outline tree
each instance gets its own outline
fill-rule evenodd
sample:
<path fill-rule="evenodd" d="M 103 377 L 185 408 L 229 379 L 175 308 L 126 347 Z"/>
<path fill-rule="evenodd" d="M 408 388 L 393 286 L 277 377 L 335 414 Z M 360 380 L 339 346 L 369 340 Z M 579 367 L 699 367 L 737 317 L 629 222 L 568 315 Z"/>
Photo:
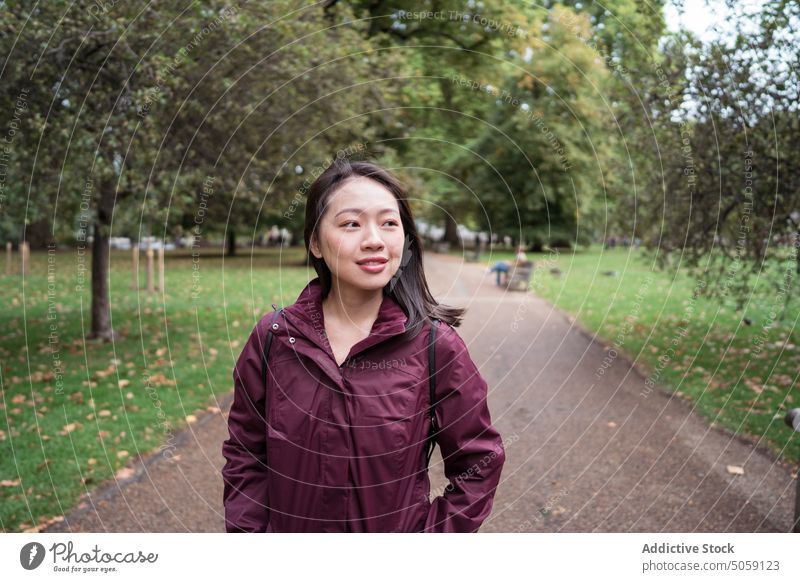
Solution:
<path fill-rule="evenodd" d="M 555 7 L 544 21 L 531 27 L 528 41 L 530 52 L 513 60 L 501 85 L 489 87 L 487 98 L 491 104 L 486 123 L 469 143 L 466 150 L 449 161 L 453 168 L 461 168 L 470 189 L 481 193 L 483 226 L 525 241 L 538 251 L 543 245 L 564 246 L 588 242 L 590 234 L 581 222 L 594 197 L 602 193 L 603 167 L 608 164 L 608 137 L 613 129 L 604 110 L 603 98 L 609 75 L 603 63 L 598 61 L 594 52 L 575 33 L 576 26 L 588 35 L 589 19 L 562 7 Z M 486 163 L 474 164 L 473 156 L 484 159 Z"/>
<path fill-rule="evenodd" d="M 533 12 L 527 3 L 518 1 L 498 3 L 446 1 L 416 2 L 355 1 L 347 3 L 358 17 L 365 18 L 370 23 L 367 34 L 373 43 L 386 49 L 381 54 L 402 54 L 404 62 L 395 75 L 405 75 L 396 92 L 383 94 L 387 105 L 397 108 L 396 125 L 379 126 L 379 139 L 385 140 L 396 153 L 402 175 L 409 184 L 425 184 L 411 195 L 425 201 L 417 215 L 432 222 L 444 221 L 445 239 L 457 245 L 457 223 L 474 221 L 479 203 L 464 187 L 465 169 L 448 163 L 474 136 L 493 106 L 492 100 L 480 92 L 466 89 L 464 84 L 478 81 L 499 86 L 506 73 L 508 60 L 523 53 Z M 344 2 L 330 1 L 327 7 L 333 18 Z M 437 161 L 436 168 L 429 168 L 429 161 Z"/>
<path fill-rule="evenodd" d="M 4 83 L 12 89 L 6 95 L 13 95 L 17 88 L 30 87 L 30 106 L 32 114 L 26 117 L 25 127 L 26 141 L 19 143 L 18 157 L 36 160 L 36 167 L 29 166 L 31 189 L 26 193 L 19 187 L 15 195 L 27 194 L 29 212 L 35 217 L 54 207 L 59 210 L 52 215 L 53 234 L 78 226 L 78 245 L 92 240 L 92 319 L 90 337 L 107 340 L 112 337 L 108 291 L 109 236 L 116 204 L 143 186 L 147 175 L 144 155 L 131 145 L 136 142 L 145 149 L 155 143 L 155 135 L 135 131 L 138 125 L 134 98 L 145 78 L 135 72 L 147 57 L 150 44 L 157 39 L 162 14 L 146 8 L 142 10 L 126 4 L 109 11 L 87 2 L 54 1 L 46 3 L 9 2 L 5 4 L 3 19 L 5 32 L 3 44 L 7 55 Z M 126 173 L 121 172 L 123 163 L 134 170 Z M 58 218 L 65 219 L 63 225 L 57 224 Z"/>
<path fill-rule="evenodd" d="M 60 235 L 81 246 L 92 240 L 91 338 L 112 339 L 108 290 L 110 229 L 139 237 L 162 223 L 164 235 L 202 210 L 207 220 L 203 230 L 233 234 L 247 224 L 255 230 L 263 206 L 272 217 L 282 216 L 295 194 L 297 164 L 311 168 L 347 143 L 370 141 L 369 119 L 356 115 L 365 104 L 378 101 L 366 81 L 383 66 L 370 56 L 363 31 L 344 25 L 330 29 L 320 9 L 295 10 L 292 2 L 196 2 L 186 6 L 142 6 L 132 3 L 104 4 L 58 1 L 40 4 L 6 2 L 3 9 L 3 47 L 8 56 L 3 74 L 5 111 L 23 94 L 27 113 L 6 165 L 21 177 L 26 170 L 30 180 L 15 180 L 10 194 L 29 201 L 23 212 L 1 215 L 0 226 L 8 230 L 49 218 L 54 239 Z M 342 90 L 342 83 L 353 83 L 349 91 Z"/>
<path fill-rule="evenodd" d="M 175 173 L 175 197 L 183 196 L 170 220 L 182 221 L 182 212 L 195 215 L 201 198 L 207 206 L 203 228 L 226 235 L 229 255 L 236 251 L 236 233 L 247 227 L 255 239 L 260 224 L 279 224 L 297 232 L 298 216 L 285 217 L 308 172 L 348 145 L 369 143 L 374 133 L 368 116 L 361 115 L 363 110 L 378 107 L 380 102 L 369 80 L 385 73 L 384 63 L 374 57 L 362 31 L 342 23 L 332 27 L 318 6 L 293 11 L 291 3 L 249 3 L 241 7 L 237 17 L 218 32 L 213 49 L 192 53 L 193 65 L 188 67 L 170 96 L 164 99 L 169 119 L 161 117 L 166 150 L 180 150 L 180 162 L 163 170 Z M 214 195 L 203 197 L 203 184 L 213 175 Z"/>
<path fill-rule="evenodd" d="M 800 153 L 800 129 L 797 119 L 799 46 L 795 23 L 800 17 L 800 7 L 795 3 L 772 2 L 764 4 L 759 14 L 743 14 L 741 6 L 731 2 L 731 9 L 738 12 L 737 34 L 704 44 L 688 34 L 680 34 L 663 48 L 671 57 L 669 77 L 676 79 L 676 98 L 655 110 L 656 130 L 663 153 L 663 170 L 646 187 L 636 219 L 650 232 L 646 239 L 660 265 L 684 264 L 694 276 L 708 281 L 703 293 L 723 300 L 730 298 L 741 308 L 751 294 L 756 278 L 769 278 L 788 303 L 795 273 L 799 273 L 797 246 L 800 172 L 795 161 Z"/>

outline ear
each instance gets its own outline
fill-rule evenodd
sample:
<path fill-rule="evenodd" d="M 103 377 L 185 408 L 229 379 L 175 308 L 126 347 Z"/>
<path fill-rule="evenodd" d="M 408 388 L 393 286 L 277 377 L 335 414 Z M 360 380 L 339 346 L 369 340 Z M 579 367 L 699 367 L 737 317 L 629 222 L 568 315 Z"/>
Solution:
<path fill-rule="evenodd" d="M 317 243 L 316 237 L 312 237 L 311 241 L 310 242 L 310 250 L 313 255 L 318 259 L 322 259 L 322 254 L 319 249 L 319 247 Z"/>

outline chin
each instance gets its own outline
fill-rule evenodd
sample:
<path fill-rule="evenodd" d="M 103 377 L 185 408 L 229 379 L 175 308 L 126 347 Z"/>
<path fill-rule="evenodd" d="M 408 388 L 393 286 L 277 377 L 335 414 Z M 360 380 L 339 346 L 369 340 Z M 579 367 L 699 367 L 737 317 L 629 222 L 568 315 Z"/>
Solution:
<path fill-rule="evenodd" d="M 392 277 L 383 277 L 385 276 L 377 277 L 363 277 L 359 278 L 355 284 L 359 287 L 366 290 L 381 290 L 388 284 Z"/>
<path fill-rule="evenodd" d="M 361 289 L 368 290 L 381 290 L 389 283 L 394 273 L 390 272 L 385 272 L 378 274 L 371 274 L 362 272 L 360 270 L 347 279 L 348 284 Z"/>

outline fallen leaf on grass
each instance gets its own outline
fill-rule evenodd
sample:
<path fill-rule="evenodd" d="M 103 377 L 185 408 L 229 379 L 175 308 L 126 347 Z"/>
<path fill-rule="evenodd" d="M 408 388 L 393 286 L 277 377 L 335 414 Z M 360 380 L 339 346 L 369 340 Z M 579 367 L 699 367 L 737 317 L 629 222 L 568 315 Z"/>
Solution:
<path fill-rule="evenodd" d="M 38 525 L 28 528 L 23 530 L 24 533 L 37 533 L 56 523 L 60 523 L 64 520 L 64 516 L 57 516 L 50 518 L 41 518 Z"/>
<path fill-rule="evenodd" d="M 35 382 L 48 381 L 53 379 L 56 377 L 52 371 L 45 372 L 37 371 L 30 375 L 29 380 Z"/>
<path fill-rule="evenodd" d="M 0 486 L 5 487 L 14 487 L 20 485 L 20 480 L 18 479 L 16 480 L 4 480 L 0 481 Z"/>
<path fill-rule="evenodd" d="M 186 422 L 190 424 L 195 422 L 197 421 L 197 417 L 193 415 L 187 415 L 185 418 Z"/>
<path fill-rule="evenodd" d="M 83 425 L 79 424 L 81 423 L 75 422 L 74 423 L 70 423 L 64 426 L 62 430 L 62 431 L 59 432 L 59 435 L 63 436 L 67 434 L 72 432 Z"/>
<path fill-rule="evenodd" d="M 744 474 L 744 470 L 741 466 L 729 465 L 727 467 L 727 472 L 730 474 L 738 475 L 742 475 Z"/>
<path fill-rule="evenodd" d="M 762 386 L 758 384 L 754 381 L 746 378 L 745 382 L 746 386 L 758 394 L 762 394 L 764 390 Z"/>
<path fill-rule="evenodd" d="M 175 381 L 170 380 L 166 378 L 163 374 L 155 374 L 150 377 L 150 382 L 155 386 L 173 386 L 176 384 Z"/>
<path fill-rule="evenodd" d="M 114 364 L 110 364 L 105 370 L 100 370 L 94 373 L 97 377 L 102 378 L 106 377 L 112 374 L 116 371 L 116 367 Z"/>

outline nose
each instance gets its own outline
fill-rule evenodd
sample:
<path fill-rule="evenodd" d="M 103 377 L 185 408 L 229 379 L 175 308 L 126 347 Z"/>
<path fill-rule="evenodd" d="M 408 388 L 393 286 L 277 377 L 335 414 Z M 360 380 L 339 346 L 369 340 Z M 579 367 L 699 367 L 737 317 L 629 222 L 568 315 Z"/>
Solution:
<path fill-rule="evenodd" d="M 377 224 L 373 223 L 369 223 L 364 231 L 365 235 L 362 241 L 362 248 L 367 249 L 379 250 L 383 248 L 384 244 Z"/>

